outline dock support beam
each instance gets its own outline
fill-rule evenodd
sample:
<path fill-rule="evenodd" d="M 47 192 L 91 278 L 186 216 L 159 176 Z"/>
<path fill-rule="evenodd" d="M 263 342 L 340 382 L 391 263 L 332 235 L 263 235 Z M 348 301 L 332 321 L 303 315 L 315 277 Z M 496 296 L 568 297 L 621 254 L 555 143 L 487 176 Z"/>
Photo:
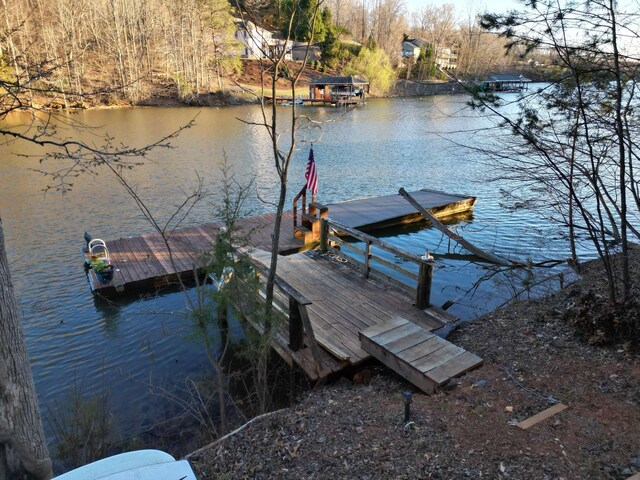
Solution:
<path fill-rule="evenodd" d="M 428 251 L 427 251 L 425 256 L 423 256 L 419 266 L 418 281 L 416 292 L 416 307 L 419 309 L 427 309 L 430 305 L 430 298 L 434 267 L 434 262 Z"/>
<path fill-rule="evenodd" d="M 293 352 L 298 351 L 303 347 L 304 341 L 304 336 L 303 323 L 299 304 L 295 299 L 290 296 L 289 299 L 289 346 Z"/>

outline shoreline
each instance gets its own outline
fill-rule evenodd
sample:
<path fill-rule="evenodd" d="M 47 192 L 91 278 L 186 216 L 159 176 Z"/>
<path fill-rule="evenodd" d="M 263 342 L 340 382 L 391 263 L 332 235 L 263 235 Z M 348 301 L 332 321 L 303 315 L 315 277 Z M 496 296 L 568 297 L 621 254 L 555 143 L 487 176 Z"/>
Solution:
<path fill-rule="evenodd" d="M 432 396 L 423 394 L 381 365 L 364 367 L 374 377 L 368 385 L 342 378 L 331 384 L 314 389 L 289 408 L 252 422 L 236 433 L 187 456 L 202 480 L 226 476 L 260 478 L 280 477 L 285 478 L 509 478 L 528 479 L 553 478 L 594 478 L 625 479 L 640 472 L 640 368 L 640 356 L 617 341 L 606 347 L 594 345 L 583 333 L 579 334 L 567 315 L 582 296 L 603 290 L 599 270 L 586 263 L 582 278 L 558 291 L 541 299 L 519 301 L 460 325 L 448 338 L 485 359 L 485 365 L 455 380 L 442 392 Z M 514 425 L 560 402 L 569 408 L 524 431 Z M 410 423 L 404 424 L 401 391 L 413 391 Z M 640 261 L 640 253 L 635 252 L 636 266 Z"/>
<path fill-rule="evenodd" d="M 199 95 L 195 101 L 184 101 L 175 96 L 152 96 L 134 103 L 123 101 L 108 103 L 86 104 L 82 102 L 81 106 L 77 106 L 79 102 L 68 102 L 73 105 L 68 106 L 58 103 L 52 103 L 55 99 L 37 99 L 32 105 L 21 108 L 20 110 L 28 110 L 34 108 L 41 111 L 52 112 L 73 112 L 95 110 L 124 109 L 170 107 L 199 108 L 260 104 L 258 98 L 230 93 L 211 93 Z M 367 98 L 408 98 L 441 95 L 454 95 L 467 93 L 463 86 L 457 81 L 410 81 L 399 79 L 388 94 L 382 96 L 369 94 Z M 299 88 L 305 89 L 306 85 L 300 85 Z M 260 89 L 257 85 L 253 88 Z"/>

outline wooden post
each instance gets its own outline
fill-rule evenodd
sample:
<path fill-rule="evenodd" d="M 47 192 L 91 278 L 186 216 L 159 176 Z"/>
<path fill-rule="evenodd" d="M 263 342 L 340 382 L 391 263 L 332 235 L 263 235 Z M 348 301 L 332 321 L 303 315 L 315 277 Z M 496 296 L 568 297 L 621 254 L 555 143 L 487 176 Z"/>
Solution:
<path fill-rule="evenodd" d="M 306 187 L 305 189 L 302 196 L 302 215 L 306 214 L 307 212 L 306 192 Z"/>
<path fill-rule="evenodd" d="M 371 248 L 371 242 L 368 240 L 365 241 L 364 270 L 364 277 L 368 279 L 369 277 L 370 270 Z"/>
<path fill-rule="evenodd" d="M 293 203 L 293 222 L 294 232 L 297 225 L 297 203 L 295 200 Z"/>
<path fill-rule="evenodd" d="M 419 268 L 418 279 L 416 294 L 416 307 L 420 309 L 425 309 L 430 306 L 430 301 L 431 289 L 434 267 L 434 263 L 432 259 L 430 259 L 429 251 L 427 250 L 426 255 L 422 257 Z"/>
<path fill-rule="evenodd" d="M 302 318 L 300 312 L 300 305 L 291 295 L 289 298 L 289 346 L 292 351 L 298 351 L 303 347 L 304 339 L 304 334 Z"/>
<path fill-rule="evenodd" d="M 328 245 L 329 223 L 326 218 L 320 218 L 320 245 L 319 245 L 321 253 L 326 253 L 328 250 Z"/>
<path fill-rule="evenodd" d="M 316 366 L 317 373 L 319 378 L 322 377 L 322 364 L 320 352 L 310 320 L 308 314 L 306 306 L 301 304 L 299 307 L 299 313 L 307 334 L 309 346 L 311 349 L 312 353 Z"/>

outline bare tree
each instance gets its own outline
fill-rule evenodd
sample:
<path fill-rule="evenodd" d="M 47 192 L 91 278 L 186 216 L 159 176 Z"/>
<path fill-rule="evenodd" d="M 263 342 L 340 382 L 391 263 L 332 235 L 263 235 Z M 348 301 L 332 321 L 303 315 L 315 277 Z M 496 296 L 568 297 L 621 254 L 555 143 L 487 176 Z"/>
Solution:
<path fill-rule="evenodd" d="M 105 166 L 115 172 L 126 170 L 140 164 L 154 148 L 171 147 L 171 140 L 191 123 L 151 144 L 140 147 L 129 147 L 115 144 L 114 139 L 107 136 L 101 146 L 79 142 L 58 133 L 56 124 L 60 122 L 80 128 L 82 127 L 67 118 L 57 118 L 54 113 L 36 109 L 31 100 L 34 94 L 68 95 L 66 90 L 56 88 L 46 81 L 54 74 L 54 70 L 66 66 L 53 64 L 29 64 L 24 57 L 17 57 L 13 70 L 6 73 L 0 80 L 0 120 L 5 120 L 10 113 L 21 110 L 31 113 L 31 123 L 15 126 L 5 123 L 0 126 L 0 138 L 3 142 L 16 141 L 42 146 L 48 152 L 41 163 L 42 172 L 49 176 L 51 190 L 63 192 L 71 188 L 76 178 L 83 174 L 95 174 Z M 0 451 L 0 478 L 15 478 L 23 472 L 34 479 L 46 479 L 52 477 L 52 471 L 24 340 L 18 307 L 9 270 L 2 227 L 0 223 Z M 18 34 L 23 23 L 2 32 L 3 42 L 12 43 L 7 38 Z M 81 98 L 87 95 L 71 91 L 72 97 Z"/>
<path fill-rule="evenodd" d="M 527 10 L 506 15 L 485 15 L 482 22 L 485 28 L 497 31 L 509 41 L 508 48 L 521 48 L 525 53 L 541 47 L 554 50 L 562 71 L 561 79 L 537 91 L 525 102 L 521 102 L 518 115 L 508 115 L 499 108 L 500 98 L 480 96 L 483 106 L 500 115 L 504 126 L 514 133 L 518 142 L 507 156 L 517 155 L 517 162 L 504 162 L 505 175 L 533 186 L 533 192 L 547 203 L 551 200 L 567 227 L 575 258 L 575 243 L 585 236 L 600 257 L 608 285 L 610 302 L 627 301 L 632 297 L 629 255 L 629 236 L 639 238 L 640 206 L 639 181 L 636 175 L 638 144 L 637 81 L 639 70 L 637 51 L 640 41 L 637 14 L 624 12 L 613 0 L 575 2 L 565 6 L 552 1 L 530 3 Z"/>

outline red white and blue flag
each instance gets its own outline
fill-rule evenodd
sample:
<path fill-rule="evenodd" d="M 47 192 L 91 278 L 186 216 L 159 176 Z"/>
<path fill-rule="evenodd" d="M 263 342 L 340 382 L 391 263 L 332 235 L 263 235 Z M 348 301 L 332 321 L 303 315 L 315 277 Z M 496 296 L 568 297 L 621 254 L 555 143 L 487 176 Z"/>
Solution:
<path fill-rule="evenodd" d="M 314 161 L 313 145 L 311 145 L 308 161 L 305 174 L 306 184 L 307 189 L 311 190 L 312 194 L 317 194 L 318 190 L 318 179 L 315 160 Z"/>

